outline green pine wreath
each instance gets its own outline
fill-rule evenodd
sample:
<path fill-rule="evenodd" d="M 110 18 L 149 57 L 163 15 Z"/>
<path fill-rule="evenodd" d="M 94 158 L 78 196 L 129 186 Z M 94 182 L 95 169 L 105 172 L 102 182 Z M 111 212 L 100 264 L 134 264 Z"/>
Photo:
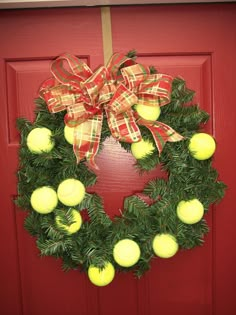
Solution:
<path fill-rule="evenodd" d="M 111 219 L 104 208 L 102 197 L 95 193 L 81 192 L 81 201 L 75 206 L 66 205 L 59 200 L 55 204 L 52 212 L 43 214 L 35 210 L 32 201 L 32 194 L 40 188 L 44 187 L 52 188 L 58 195 L 58 187 L 64 180 L 71 179 L 79 180 L 86 189 L 96 183 L 97 177 L 84 158 L 78 164 L 72 147 L 65 138 L 64 134 L 65 124 L 64 120 L 65 111 L 51 114 L 43 97 L 36 99 L 35 121 L 32 123 L 24 118 L 17 119 L 17 125 L 21 135 L 21 143 L 19 152 L 18 187 L 18 196 L 16 202 L 19 207 L 27 212 L 24 227 L 36 240 L 37 246 L 42 256 L 51 256 L 62 259 L 62 270 L 77 269 L 86 272 L 93 283 L 100 286 L 108 284 L 114 277 L 116 271 L 133 271 L 137 277 L 141 277 L 150 267 L 150 260 L 157 256 L 164 258 L 172 257 L 179 250 L 190 249 L 203 244 L 205 235 L 209 229 L 203 214 L 208 212 L 210 206 L 223 198 L 226 187 L 224 183 L 218 180 L 218 171 L 212 167 L 212 156 L 203 160 L 196 159 L 189 147 L 192 137 L 202 131 L 209 118 L 209 114 L 192 103 L 194 92 L 188 89 L 184 80 L 176 77 L 172 83 L 171 101 L 166 105 L 162 107 L 158 121 L 170 126 L 184 137 L 181 141 L 173 142 L 166 142 L 160 155 L 156 148 L 151 132 L 144 126 L 139 126 L 143 140 L 153 144 L 154 148 L 150 153 L 137 160 L 134 169 L 140 173 L 147 172 L 159 166 L 166 172 L 167 178 L 157 178 L 149 181 L 141 193 L 147 196 L 151 202 L 147 202 L 145 198 L 134 195 L 125 198 L 121 215 Z M 29 149 L 27 138 L 31 131 L 36 128 L 48 128 L 51 132 L 51 140 L 53 144 L 48 152 L 36 153 Z M 197 222 L 184 222 L 178 211 L 182 202 L 200 203 L 200 210 L 204 212 Z M 104 116 L 98 154 L 102 150 L 103 142 L 111 135 L 106 116 Z M 74 213 L 82 214 L 82 221 L 74 228 L 69 229 L 76 220 Z M 133 144 L 120 141 L 120 145 L 129 153 Z M 131 256 L 119 259 L 121 254 L 127 255 L 127 249 Z M 115 246 L 123 240 L 124 248 Z M 163 243 L 158 243 L 158 237 L 164 237 Z M 129 58 L 134 59 L 134 54 L 130 53 Z M 151 73 L 155 73 L 155 69 L 151 67 Z"/>

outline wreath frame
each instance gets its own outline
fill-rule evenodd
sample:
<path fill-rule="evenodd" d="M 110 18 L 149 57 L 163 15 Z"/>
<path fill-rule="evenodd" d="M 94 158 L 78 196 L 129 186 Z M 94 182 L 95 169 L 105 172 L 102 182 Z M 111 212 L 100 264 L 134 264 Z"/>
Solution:
<path fill-rule="evenodd" d="M 226 186 L 223 182 L 218 180 L 218 172 L 213 166 L 213 157 L 203 161 L 195 160 L 189 152 L 188 146 L 191 138 L 194 134 L 202 130 L 210 117 L 208 113 L 192 102 L 195 92 L 186 87 L 186 82 L 180 78 L 174 78 L 172 85 L 171 102 L 163 107 L 158 120 L 170 126 L 184 137 L 182 141 L 166 143 L 160 156 L 156 148 L 152 153 L 137 161 L 135 167 L 140 173 L 147 172 L 161 165 L 161 169 L 167 173 L 167 179 L 157 178 L 148 182 L 141 193 L 151 199 L 151 204 L 136 194 L 125 198 L 123 213 L 111 220 L 105 212 L 101 196 L 87 191 L 82 203 L 72 208 L 87 213 L 89 220 L 84 220 L 80 230 L 74 234 L 68 234 L 66 230 L 56 224 L 55 215 L 61 215 L 63 224 L 69 224 L 73 223 L 72 209 L 59 202 L 55 210 L 49 214 L 41 215 L 32 208 L 30 201 L 30 197 L 33 191 L 39 187 L 47 185 L 56 190 L 58 186 L 64 179 L 71 178 L 79 179 L 86 187 L 96 184 L 96 175 L 87 165 L 84 159 L 78 165 L 71 146 L 64 138 L 64 118 L 65 112 L 50 113 L 45 102 L 42 98 L 36 99 L 35 119 L 33 123 L 23 117 L 17 119 L 17 127 L 21 135 L 21 140 L 19 154 L 19 168 L 17 172 L 18 184 L 18 195 L 16 201 L 17 206 L 27 212 L 24 224 L 25 229 L 36 239 L 36 244 L 42 256 L 51 256 L 62 260 L 62 270 L 78 269 L 86 273 L 90 265 L 103 269 L 107 261 L 111 262 L 118 271 L 133 271 L 137 277 L 141 277 L 150 267 L 151 261 L 155 256 L 152 246 L 152 240 L 157 233 L 169 233 L 175 236 L 180 249 L 191 249 L 204 243 L 204 237 L 210 229 L 204 217 L 197 223 L 191 225 L 181 222 L 176 215 L 176 208 L 179 201 L 194 198 L 200 199 L 204 207 L 204 213 L 207 213 L 211 205 L 220 201 L 224 195 Z M 127 237 L 138 243 L 141 250 L 141 257 L 133 267 L 123 267 L 117 264 L 112 254 L 114 246 L 118 241 Z M 34 154 L 28 150 L 26 139 L 30 131 L 37 127 L 45 127 L 52 130 L 52 136 L 55 143 L 54 149 L 47 153 Z M 106 138 L 110 137 L 110 131 L 106 118 L 104 118 L 99 149 L 99 153 Z M 143 139 L 153 142 L 152 135 L 147 128 L 139 126 Z M 129 153 L 132 146 L 128 143 L 118 142 Z M 134 54 L 130 52 L 129 57 L 134 58 Z M 151 67 L 151 72 L 156 72 L 155 68 Z"/>

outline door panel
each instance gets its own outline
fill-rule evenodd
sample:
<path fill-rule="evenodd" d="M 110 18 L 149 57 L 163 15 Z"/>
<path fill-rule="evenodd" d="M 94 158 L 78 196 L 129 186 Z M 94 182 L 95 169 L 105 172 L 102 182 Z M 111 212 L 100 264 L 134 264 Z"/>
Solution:
<path fill-rule="evenodd" d="M 96 314 L 93 309 L 95 303 L 91 303 L 90 291 L 92 290 L 85 276 L 76 271 L 66 274 L 61 271 L 61 262 L 48 258 L 40 258 L 35 245 L 35 240 L 23 229 L 24 213 L 15 207 L 12 201 L 17 192 L 16 179 L 15 173 L 18 165 L 17 155 L 18 151 L 19 136 L 15 126 L 16 118 L 23 116 L 33 121 L 34 115 L 34 99 L 37 95 L 40 84 L 50 76 L 49 67 L 51 60 L 60 54 L 67 51 L 78 56 L 93 68 L 103 63 L 102 36 L 101 25 L 100 8 L 87 9 L 35 10 L 0 11 L 0 31 L 1 45 L 0 52 L 1 72 L 1 90 L 0 94 L 2 107 L 1 120 L 1 148 L 4 152 L 1 156 L 1 171 L 2 175 L 1 186 L 4 190 L 1 198 L 3 223 L 1 229 L 1 295 L 0 311 L 2 315 L 8 314 L 15 315 L 22 314 L 26 315 L 59 314 L 78 314 L 78 309 L 81 314 Z"/>
<path fill-rule="evenodd" d="M 113 47 L 114 51 L 121 51 L 125 48 L 136 49 L 140 55 L 138 60 L 155 66 L 158 70 L 181 76 L 186 79 L 188 87 L 197 92 L 195 100 L 200 106 L 211 114 L 211 119 L 204 128 L 207 132 L 212 132 L 217 141 L 217 149 L 214 160 L 214 165 L 219 170 L 220 178 L 229 186 L 225 199 L 210 212 L 207 219 L 210 225 L 210 234 L 206 237 L 204 246 L 178 255 L 171 261 L 161 261 L 157 259 L 153 264 L 152 270 L 147 276 L 147 287 L 149 291 L 141 301 L 143 305 L 149 304 L 148 309 L 144 314 L 156 314 L 157 310 L 161 314 L 196 314 L 233 315 L 236 311 L 236 305 L 234 295 L 236 287 L 236 276 L 233 266 L 236 262 L 236 254 L 234 249 L 234 242 L 236 234 L 233 224 L 235 217 L 235 208 L 233 199 L 236 192 L 233 178 L 235 177 L 234 166 L 235 153 L 232 152 L 231 137 L 236 131 L 235 127 L 236 113 L 234 106 L 233 92 L 235 88 L 234 74 L 236 70 L 236 65 L 234 54 L 236 47 L 236 30 L 235 23 L 236 5 L 232 4 L 225 5 L 193 5 L 129 7 L 112 8 Z"/>
<path fill-rule="evenodd" d="M 211 271 L 212 261 L 212 235 L 208 235 L 205 240 L 206 243 L 204 247 L 182 252 L 170 260 L 157 259 L 153 265 L 156 275 L 156 279 L 152 277 L 152 273 L 148 273 L 147 279 L 149 290 L 150 315 L 156 313 L 155 306 L 158 305 L 159 312 L 168 315 L 173 314 L 173 310 L 180 314 L 210 314 L 212 301 L 211 290 L 212 275 Z M 185 78 L 187 86 L 196 92 L 193 102 L 201 104 L 201 108 L 205 110 L 212 116 L 212 101 L 211 54 L 180 54 L 176 53 L 174 56 L 170 53 L 166 52 L 163 53 L 141 54 L 139 58 L 140 62 L 153 65 L 157 68 L 159 72 L 169 73 L 173 76 Z M 212 133 L 212 118 L 203 129 L 207 132 Z M 212 213 L 209 213 L 207 218 L 210 229 L 212 226 Z M 147 303 L 142 298 L 144 305 Z"/>
<path fill-rule="evenodd" d="M 138 53 L 138 62 L 155 66 L 160 71 L 183 77 L 186 81 L 189 88 L 196 91 L 195 102 L 212 115 L 204 130 L 216 135 L 217 147 L 214 162 L 222 180 L 229 186 L 225 199 L 218 205 L 213 207 L 207 217 L 210 228 L 203 247 L 181 252 L 170 260 L 153 259 L 151 269 L 139 281 L 131 274 L 117 274 L 113 282 L 107 287 L 97 288 L 88 281 L 87 276 L 76 271 L 65 273 L 60 270 L 61 262 L 49 257 L 40 258 L 33 239 L 23 228 L 25 213 L 16 208 L 12 201 L 17 192 L 16 172 L 18 163 L 17 159 L 19 136 L 15 126 L 16 117 L 25 116 L 32 121 L 34 106 L 33 101 L 40 85 L 49 75 L 49 65 L 51 60 L 66 51 L 79 56 L 93 69 L 103 62 L 102 37 L 100 8 L 43 9 L 37 10 L 0 11 L 0 36 L 2 44 L 0 48 L 0 99 L 2 105 L 0 119 L 0 144 L 2 153 L 0 157 L 2 197 L 2 220 L 0 236 L 1 247 L 1 281 L 0 308 L 1 314 L 30 315 L 63 314 L 74 315 L 106 315 L 110 314 L 151 315 L 189 314 L 194 315 L 234 315 L 236 310 L 234 295 L 236 287 L 234 267 L 236 260 L 234 248 L 235 233 L 233 224 L 235 217 L 233 198 L 235 194 L 233 164 L 236 155 L 232 151 L 231 136 L 235 134 L 236 112 L 234 106 L 233 90 L 234 84 L 233 76 L 236 70 L 236 64 L 234 56 L 236 32 L 235 21 L 236 6 L 232 4 L 224 5 L 187 5 L 112 7 L 111 14 L 113 45 L 114 52 L 136 49 Z M 106 211 L 112 217 L 121 212 L 124 197 L 141 191 L 146 182 L 152 178 L 163 175 L 159 168 L 140 178 L 133 168 L 134 158 L 128 154 L 112 139 L 108 139 L 101 154 L 96 158 L 100 168 L 97 185 L 90 189 L 103 196 Z"/>

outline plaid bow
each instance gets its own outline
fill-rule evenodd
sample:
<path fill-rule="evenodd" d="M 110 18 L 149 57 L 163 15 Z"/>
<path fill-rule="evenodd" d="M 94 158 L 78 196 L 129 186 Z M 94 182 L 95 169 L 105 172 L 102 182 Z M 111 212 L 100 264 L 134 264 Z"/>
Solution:
<path fill-rule="evenodd" d="M 66 110 L 65 123 L 70 127 L 74 127 L 74 143 L 73 148 L 78 162 L 84 158 L 87 159 L 92 167 L 97 168 L 94 158 L 98 151 L 100 142 L 103 117 L 103 113 L 106 113 L 107 120 L 112 136 L 117 140 L 131 143 L 140 141 L 142 137 L 138 125 L 143 125 L 151 131 L 160 154 L 166 141 L 180 141 L 183 137 L 176 132 L 170 127 L 160 122 L 152 122 L 142 119 L 133 111 L 132 106 L 139 102 L 151 106 L 162 106 L 168 104 L 170 100 L 172 77 L 164 74 L 150 74 L 150 67 L 135 63 L 135 61 L 121 54 L 115 53 L 111 58 L 106 67 L 102 66 L 94 72 L 83 62 L 74 56 L 69 54 L 63 54 L 53 61 L 51 67 L 51 71 L 54 77 L 47 80 L 43 83 L 39 91 L 40 95 L 46 102 L 50 112 L 55 113 Z M 68 71 L 64 66 L 64 61 L 67 62 L 71 71 Z"/>

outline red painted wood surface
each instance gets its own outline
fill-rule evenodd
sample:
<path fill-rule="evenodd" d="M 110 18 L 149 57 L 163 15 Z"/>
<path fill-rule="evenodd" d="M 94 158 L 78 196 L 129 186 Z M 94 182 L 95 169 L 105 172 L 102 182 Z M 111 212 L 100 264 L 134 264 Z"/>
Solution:
<path fill-rule="evenodd" d="M 205 240 L 205 246 L 189 251 L 184 251 L 169 260 L 153 259 L 151 270 L 140 280 L 136 280 L 131 274 L 118 274 L 109 286 L 102 288 L 97 288 L 90 283 L 85 275 L 74 271 L 65 274 L 60 269 L 60 261 L 50 258 L 39 258 L 34 239 L 30 237 L 23 227 L 24 213 L 17 210 L 11 200 L 16 193 L 16 177 L 18 144 L 19 138 L 15 126 L 15 119 L 20 115 L 33 119 L 33 98 L 37 96 L 37 90 L 40 84 L 49 74 L 49 65 L 52 58 L 66 51 L 76 54 L 88 62 L 93 69 L 103 62 L 100 8 L 91 8 L 9 11 L 0 11 L 0 89 L 1 113 L 0 118 L 1 216 L 2 220 L 0 235 L 1 252 L 0 275 L 0 314 L 29 315 L 63 314 L 74 315 L 106 315 L 110 314 L 149 315 L 159 314 L 164 315 L 178 314 L 187 315 L 234 315 L 236 311 L 235 293 L 236 289 L 236 277 L 234 268 L 236 261 L 234 246 L 236 231 L 234 227 L 235 213 L 234 198 L 236 194 L 234 168 L 235 154 L 231 140 L 236 131 L 235 123 L 236 115 L 234 104 L 236 31 L 235 22 L 236 4 L 223 5 L 184 5 L 115 7 L 111 8 L 113 44 L 114 51 L 126 52 L 131 49 L 135 49 L 139 52 L 138 61 L 145 64 L 154 65 L 161 71 L 184 77 L 189 87 L 197 92 L 195 101 L 212 115 L 205 131 L 213 133 L 217 140 L 217 149 L 214 162 L 222 180 L 229 186 L 225 199 L 211 211 L 207 217 L 211 230 Z M 110 216 L 122 211 L 123 197 L 140 191 L 149 179 L 161 175 L 158 169 L 141 178 L 133 170 L 134 159 L 123 150 L 110 138 L 105 144 L 104 150 L 97 159 L 100 169 L 96 191 L 103 196 L 106 209 Z"/>
<path fill-rule="evenodd" d="M 1 120 L 1 190 L 1 208 L 2 220 L 0 238 L 1 249 L 0 314 L 18 315 L 75 314 L 93 314 L 90 296 L 94 290 L 88 282 L 87 278 L 77 272 L 66 274 L 61 271 L 60 262 L 52 259 L 41 259 L 35 245 L 35 241 L 24 231 L 23 224 L 24 213 L 18 212 L 11 200 L 17 194 L 15 172 L 17 168 L 18 136 L 15 126 L 16 116 L 24 116 L 33 120 L 33 111 L 35 107 L 33 101 L 37 94 L 40 84 L 50 75 L 49 70 L 50 61 L 60 54 L 67 51 L 79 56 L 93 68 L 103 63 L 102 39 L 100 9 L 96 8 L 90 9 L 81 9 L 0 11 L 0 18 L 0 60 L 1 90 L 0 94 L 2 107 Z"/>
<path fill-rule="evenodd" d="M 167 262 L 157 261 L 153 266 L 154 271 L 148 274 L 146 279 L 149 292 L 146 299 L 141 299 L 144 309 L 148 303 L 148 310 L 143 312 L 153 314 L 198 314 L 231 315 L 236 314 L 235 292 L 236 288 L 236 274 L 235 270 L 236 254 L 234 247 L 236 236 L 234 224 L 236 218 L 234 200 L 236 191 L 234 166 L 235 154 L 232 150 L 232 135 L 236 133 L 235 124 L 236 115 L 234 98 L 236 63 L 235 59 L 236 39 L 236 7 L 234 3 L 227 5 L 204 5 L 145 7 L 112 9 L 113 45 L 115 51 L 122 50 L 127 47 L 135 48 L 140 53 L 145 54 L 149 58 L 141 57 L 157 66 L 160 65 L 160 69 L 169 71 L 182 76 L 187 80 L 189 87 L 197 91 L 197 99 L 202 107 L 209 111 L 213 117 L 207 126 L 213 133 L 217 140 L 217 151 L 215 157 L 215 165 L 219 171 L 221 177 L 228 185 L 226 197 L 219 205 L 215 206 L 209 217 L 211 224 L 211 232 L 208 236 L 204 247 L 189 252 L 185 252 L 174 261 Z M 135 13 L 135 22 L 131 17 Z"/>

